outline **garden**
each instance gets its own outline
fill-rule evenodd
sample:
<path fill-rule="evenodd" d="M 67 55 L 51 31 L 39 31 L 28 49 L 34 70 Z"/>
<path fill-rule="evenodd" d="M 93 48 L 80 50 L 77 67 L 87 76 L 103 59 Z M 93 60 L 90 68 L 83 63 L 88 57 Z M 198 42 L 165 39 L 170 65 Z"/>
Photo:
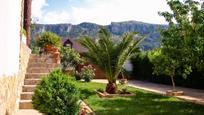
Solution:
<path fill-rule="evenodd" d="M 61 68 L 56 69 L 48 75 L 42 78 L 42 80 L 38 85 L 32 98 L 33 103 L 33 107 L 41 113 L 50 114 L 70 115 L 85 114 L 80 105 L 81 100 L 87 104 L 92 110 L 91 114 L 104 115 L 133 115 L 138 114 L 147 115 L 151 114 L 156 115 L 170 114 L 171 115 L 204 115 L 204 106 L 182 101 L 172 96 L 179 92 L 176 88 L 176 82 L 178 77 L 188 79 L 188 76 L 196 72 L 203 73 L 204 41 L 203 27 L 204 9 L 202 4 L 201 9 L 198 8 L 200 4 L 191 0 L 186 0 L 185 2 L 173 1 L 167 1 L 173 13 L 162 12 L 158 13 L 165 18 L 169 24 L 168 29 L 160 30 L 161 36 L 161 47 L 150 51 L 144 52 L 139 50 L 139 45 L 145 38 L 134 32 L 125 33 L 117 42 L 113 41 L 111 34 L 104 28 L 101 28 L 98 32 L 98 37 L 96 41 L 87 36 L 84 36 L 78 40 L 79 43 L 89 50 L 83 57 L 77 52 L 69 46 L 60 46 L 59 36 L 48 32 L 39 37 L 36 44 L 44 50 L 39 50 L 43 52 L 49 53 L 49 51 L 44 49 L 49 45 L 58 49 L 61 64 Z M 171 96 L 164 96 L 155 94 L 128 86 L 126 82 L 117 84 L 118 77 L 126 73 L 123 67 L 124 63 L 128 60 L 131 60 L 134 66 L 133 74 L 140 75 L 141 79 L 149 81 L 154 81 L 153 76 L 156 78 L 161 79 L 160 82 L 167 82 L 172 84 Z M 88 62 L 97 65 L 98 68 L 105 72 L 108 84 L 90 82 L 95 76 L 95 69 L 91 64 L 87 65 L 83 64 Z M 80 69 L 76 68 L 80 65 L 85 65 Z M 189 18 L 189 13 L 191 13 L 192 18 Z M 176 23 L 172 21 L 176 19 Z"/>
<path fill-rule="evenodd" d="M 135 94 L 134 96 L 126 97 L 102 98 L 96 93 L 96 89 L 103 89 L 107 84 L 90 82 L 80 81 L 76 81 L 73 76 L 68 76 L 62 73 L 62 72 L 58 70 L 53 72 L 47 77 L 45 77 L 35 91 L 35 95 L 33 97 L 33 102 L 34 108 L 38 110 L 43 113 L 52 114 L 73 114 L 79 112 L 78 98 L 82 100 L 91 108 L 93 112 L 92 114 L 101 115 L 133 115 L 137 114 L 148 115 L 152 114 L 159 115 L 167 114 L 174 115 L 204 115 L 204 108 L 202 105 L 198 105 L 191 103 L 182 101 L 174 97 L 169 97 L 151 93 L 146 91 L 130 87 L 119 84 L 118 87 L 119 90 L 125 87 L 127 88 L 127 90 Z"/>

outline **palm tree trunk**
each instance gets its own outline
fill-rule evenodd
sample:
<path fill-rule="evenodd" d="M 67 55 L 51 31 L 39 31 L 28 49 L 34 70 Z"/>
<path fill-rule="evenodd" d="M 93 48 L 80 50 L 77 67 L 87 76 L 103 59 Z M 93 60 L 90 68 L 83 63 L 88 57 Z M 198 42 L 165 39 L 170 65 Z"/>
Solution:
<path fill-rule="evenodd" d="M 118 93 L 117 92 L 117 86 L 116 81 L 112 82 L 109 81 L 109 82 L 106 87 L 106 92 L 112 94 Z"/>

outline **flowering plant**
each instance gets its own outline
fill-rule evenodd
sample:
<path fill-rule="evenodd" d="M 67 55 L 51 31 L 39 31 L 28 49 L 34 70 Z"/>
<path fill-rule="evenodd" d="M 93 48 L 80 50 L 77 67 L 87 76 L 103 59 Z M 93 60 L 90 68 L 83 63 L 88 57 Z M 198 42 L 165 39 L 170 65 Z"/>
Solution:
<path fill-rule="evenodd" d="M 90 65 L 86 66 L 85 66 L 81 69 L 81 73 L 79 74 L 81 74 L 81 78 L 85 80 L 86 82 L 90 82 L 95 76 L 95 69 Z"/>

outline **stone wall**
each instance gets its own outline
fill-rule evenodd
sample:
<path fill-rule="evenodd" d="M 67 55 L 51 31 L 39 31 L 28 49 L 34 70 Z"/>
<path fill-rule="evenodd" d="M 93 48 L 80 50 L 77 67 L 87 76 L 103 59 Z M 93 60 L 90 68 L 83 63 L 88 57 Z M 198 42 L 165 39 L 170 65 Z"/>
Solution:
<path fill-rule="evenodd" d="M 21 92 L 24 79 L 26 71 L 28 60 L 29 62 L 29 58 L 31 50 L 23 43 L 21 43 L 20 49 L 20 59 L 19 72 L 11 76 L 4 76 L 6 75 L 0 76 L 0 115 L 6 115 L 4 114 L 10 115 L 14 115 L 15 113 L 18 109 L 19 102 L 20 98 L 20 94 Z"/>

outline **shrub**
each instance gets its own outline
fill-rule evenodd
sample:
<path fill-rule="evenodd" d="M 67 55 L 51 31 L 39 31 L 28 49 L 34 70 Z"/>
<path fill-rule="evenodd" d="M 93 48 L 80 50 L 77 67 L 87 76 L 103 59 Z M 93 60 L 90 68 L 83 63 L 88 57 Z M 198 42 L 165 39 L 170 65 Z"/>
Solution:
<path fill-rule="evenodd" d="M 120 92 L 120 94 L 128 94 L 129 93 L 127 87 L 123 88 L 122 88 Z"/>
<path fill-rule="evenodd" d="M 72 81 L 64 74 L 59 70 L 55 70 L 47 76 L 43 78 L 41 82 L 36 88 L 34 92 L 34 94 L 32 98 L 32 102 L 34 109 L 40 110 L 39 111 L 39 112 L 51 115 L 77 115 L 79 110 L 79 103 L 78 105 L 79 97 L 79 92 L 78 90 Z"/>
<path fill-rule="evenodd" d="M 95 76 L 95 72 L 94 74 L 95 69 L 90 65 L 86 66 L 84 66 L 81 70 L 81 74 L 80 72 L 81 78 L 83 78 L 85 82 L 90 82 Z"/>
<path fill-rule="evenodd" d="M 39 54 L 40 49 L 37 45 L 37 44 L 33 42 L 34 43 L 31 43 L 30 47 L 32 55 L 33 54 Z"/>
<path fill-rule="evenodd" d="M 153 67 L 154 67 L 150 60 L 149 55 L 148 57 L 148 52 L 139 52 L 141 53 L 137 53 L 131 58 L 131 62 L 133 66 L 133 72 L 132 70 L 133 75 L 131 75 L 135 77 L 135 79 L 142 80 L 146 80 L 148 81 L 153 78 L 153 74 L 152 76 L 153 71 Z"/>
<path fill-rule="evenodd" d="M 152 62 L 153 58 L 155 61 L 157 55 L 159 55 L 158 52 L 159 48 L 158 50 L 154 50 L 146 52 L 142 52 L 138 53 L 132 58 L 131 57 L 131 62 L 133 65 L 133 71 L 131 77 L 132 75 L 133 79 L 152 82 L 158 83 L 171 85 L 171 80 L 169 80 L 169 78 L 163 75 L 157 76 L 159 75 L 153 75 L 153 68 L 154 66 Z M 179 86 L 181 86 L 193 88 L 204 89 L 204 83 L 203 85 L 204 77 L 204 71 L 200 71 L 194 70 L 193 71 L 189 76 L 188 79 L 183 79 L 182 76 L 177 75 L 175 78 L 176 84 Z"/>
<path fill-rule="evenodd" d="M 67 67 L 73 67 L 75 68 L 78 64 L 82 64 L 83 62 L 82 58 L 80 58 L 80 54 L 73 49 L 69 47 L 61 47 L 60 50 L 60 54 L 61 64 L 64 71 Z"/>
<path fill-rule="evenodd" d="M 43 33 L 37 37 L 37 45 L 42 48 L 43 48 L 47 45 L 51 45 L 56 47 L 60 47 L 61 43 L 60 41 L 60 37 L 57 35 L 51 32 L 45 32 Z"/>

